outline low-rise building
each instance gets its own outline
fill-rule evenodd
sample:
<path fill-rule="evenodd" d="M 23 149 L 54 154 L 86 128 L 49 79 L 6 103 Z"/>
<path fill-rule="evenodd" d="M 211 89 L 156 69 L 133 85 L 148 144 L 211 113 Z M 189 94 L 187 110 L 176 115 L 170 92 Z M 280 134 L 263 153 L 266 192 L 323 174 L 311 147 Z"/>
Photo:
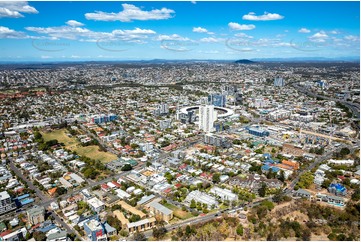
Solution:
<path fill-rule="evenodd" d="M 89 239 L 93 241 L 107 241 L 107 238 L 106 233 L 104 227 L 98 220 L 92 219 L 85 223 L 84 224 L 84 229 Z"/>
<path fill-rule="evenodd" d="M 88 204 L 92 210 L 98 213 L 99 213 L 103 210 L 105 209 L 105 204 L 97 198 L 95 197 L 92 198 L 88 200 L 87 201 Z"/>
<path fill-rule="evenodd" d="M 212 187 L 209 192 L 217 197 L 217 196 L 221 198 L 223 200 L 234 201 L 238 200 L 238 196 L 231 191 L 227 189 L 223 189 L 218 187 Z"/>
<path fill-rule="evenodd" d="M 34 206 L 34 207 L 28 210 L 27 211 L 28 222 L 33 225 L 35 225 L 41 223 L 45 221 L 44 214 L 45 212 L 44 207 L 36 206 Z"/>
<path fill-rule="evenodd" d="M 196 190 L 189 193 L 184 201 L 186 203 L 189 205 L 193 199 L 195 202 L 199 202 L 203 204 L 206 204 L 208 208 L 211 208 L 212 206 L 217 207 L 218 205 L 218 203 L 216 199 L 212 196 L 202 192 L 198 190 Z"/>
<path fill-rule="evenodd" d="M 173 211 L 164 206 L 156 201 L 154 201 L 150 203 L 145 206 L 149 208 L 149 209 L 155 216 L 159 216 L 163 221 L 168 222 L 173 218 Z"/>

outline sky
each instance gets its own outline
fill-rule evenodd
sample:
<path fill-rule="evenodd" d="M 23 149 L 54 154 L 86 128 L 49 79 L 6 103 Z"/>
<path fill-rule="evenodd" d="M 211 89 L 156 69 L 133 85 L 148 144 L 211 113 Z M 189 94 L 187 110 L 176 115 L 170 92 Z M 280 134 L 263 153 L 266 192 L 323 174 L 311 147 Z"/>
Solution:
<path fill-rule="evenodd" d="M 196 2 L 192 1 L 176 2 L 141 2 L 137 1 L 117 2 L 81 2 L 77 1 L 65 2 L 0 2 L 0 60 L 5 61 L 37 61 L 132 60 L 171 59 L 206 59 L 229 60 L 263 58 L 323 57 L 330 58 L 360 57 L 360 3 L 356 1 L 350 2 L 240 2 Z"/>

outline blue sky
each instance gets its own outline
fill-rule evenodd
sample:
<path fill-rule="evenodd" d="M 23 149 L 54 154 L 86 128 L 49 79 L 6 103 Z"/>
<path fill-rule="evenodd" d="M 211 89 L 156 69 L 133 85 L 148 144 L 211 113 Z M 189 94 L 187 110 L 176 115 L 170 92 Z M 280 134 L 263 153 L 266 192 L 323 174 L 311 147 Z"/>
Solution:
<path fill-rule="evenodd" d="M 18 61 L 101 60 L 137 60 L 160 59 L 222 59 L 265 58 L 318 57 L 336 58 L 360 55 L 360 34 L 360 2 L 198 2 L 86 2 L 0 2 L 0 60 Z"/>

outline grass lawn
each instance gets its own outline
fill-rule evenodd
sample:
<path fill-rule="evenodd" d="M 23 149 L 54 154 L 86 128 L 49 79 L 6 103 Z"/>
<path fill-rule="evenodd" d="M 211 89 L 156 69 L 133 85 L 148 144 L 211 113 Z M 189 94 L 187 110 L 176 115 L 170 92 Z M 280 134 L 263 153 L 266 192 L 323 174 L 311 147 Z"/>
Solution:
<path fill-rule="evenodd" d="M 45 133 L 43 132 L 41 133 L 45 141 L 53 140 L 54 139 L 58 140 L 59 143 L 63 143 L 65 144 L 65 148 L 74 151 L 76 151 L 79 155 L 88 157 L 95 160 L 99 160 L 104 163 L 106 163 L 114 160 L 117 159 L 117 156 L 111 153 L 107 152 L 99 151 L 99 147 L 95 145 L 87 146 L 84 147 L 80 145 L 80 144 L 75 138 L 66 136 L 66 132 L 64 128 L 59 130 L 55 130 L 51 132 Z"/>
<path fill-rule="evenodd" d="M 173 211 L 175 217 L 176 217 L 183 220 L 188 219 L 194 217 L 190 212 L 184 211 L 180 208 L 177 207 L 171 204 L 167 203 L 166 204 L 162 204 L 166 207 Z"/>

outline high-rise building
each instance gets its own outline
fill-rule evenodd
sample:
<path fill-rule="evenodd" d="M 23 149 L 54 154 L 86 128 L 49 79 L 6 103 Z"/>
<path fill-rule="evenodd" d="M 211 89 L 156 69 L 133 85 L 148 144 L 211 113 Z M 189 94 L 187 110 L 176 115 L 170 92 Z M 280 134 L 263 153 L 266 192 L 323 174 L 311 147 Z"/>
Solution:
<path fill-rule="evenodd" d="M 225 107 L 226 105 L 226 95 L 220 94 L 210 94 L 208 97 L 208 102 L 211 106 L 212 105 L 220 107 Z"/>
<path fill-rule="evenodd" d="M 2 191 L 4 192 L 0 192 L 0 214 L 3 214 L 15 209 L 16 209 L 16 206 L 14 202 L 12 201 L 10 196 L 7 191 Z"/>
<path fill-rule="evenodd" d="M 286 84 L 285 83 L 284 79 L 280 77 L 276 77 L 274 80 L 274 86 L 278 87 L 282 87 Z"/>
<path fill-rule="evenodd" d="M 156 107 L 158 108 L 154 110 L 154 115 L 158 116 L 161 115 L 165 115 L 169 113 L 169 108 L 168 104 L 160 104 Z"/>
<path fill-rule="evenodd" d="M 210 132 L 214 131 L 214 123 L 217 119 L 217 113 L 214 109 L 214 106 L 212 105 L 206 105 L 204 106 L 200 106 L 199 111 L 199 128 L 205 132 Z"/>

